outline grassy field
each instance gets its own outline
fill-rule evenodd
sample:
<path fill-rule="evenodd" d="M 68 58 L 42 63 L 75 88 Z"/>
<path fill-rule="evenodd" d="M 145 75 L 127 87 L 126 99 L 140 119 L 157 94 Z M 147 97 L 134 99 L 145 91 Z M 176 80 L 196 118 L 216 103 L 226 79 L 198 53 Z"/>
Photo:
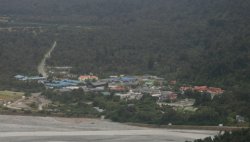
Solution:
<path fill-rule="evenodd" d="M 19 92 L 5 91 L 0 91 L 0 100 L 14 101 L 15 100 L 22 98 L 22 97 L 24 94 L 25 93 Z"/>

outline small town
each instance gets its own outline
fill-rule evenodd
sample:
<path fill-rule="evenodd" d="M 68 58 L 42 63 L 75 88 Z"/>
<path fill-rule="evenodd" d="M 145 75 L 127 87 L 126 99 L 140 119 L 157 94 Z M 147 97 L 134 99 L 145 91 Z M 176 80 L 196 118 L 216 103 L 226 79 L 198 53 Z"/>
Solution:
<path fill-rule="evenodd" d="M 80 89 L 84 91 L 105 96 L 113 95 L 118 97 L 122 100 L 128 101 L 131 100 L 139 100 L 145 95 L 149 95 L 155 98 L 156 102 L 159 106 L 166 105 L 170 106 L 176 109 L 181 108 L 192 111 L 197 110 L 193 106 L 195 102 L 195 99 L 180 96 L 185 96 L 185 92 L 189 91 L 202 93 L 211 95 L 211 100 L 215 96 L 222 94 L 224 90 L 220 88 L 204 86 L 183 86 L 179 84 L 176 80 L 167 81 L 163 78 L 151 75 L 143 75 L 139 76 L 129 75 L 113 75 L 106 78 L 100 78 L 97 76 L 92 74 L 84 75 L 79 75 L 71 74 L 70 71 L 72 67 L 47 67 L 48 77 L 38 76 L 30 76 L 18 75 L 14 76 L 15 79 L 22 82 L 34 82 L 43 85 L 47 90 L 51 90 L 57 92 L 69 92 Z M 23 105 L 19 105 L 20 109 L 27 109 L 27 107 L 22 108 Z M 46 106 L 44 104 L 38 109 L 42 111 L 42 106 Z M 45 101 L 48 106 L 50 101 Z M 15 107 L 8 107 L 11 108 L 18 108 L 16 105 Z M 8 106 L 10 106 L 11 103 L 10 101 Z M 17 104 L 14 101 L 13 104 Z"/>
<path fill-rule="evenodd" d="M 0 142 L 124 142 L 250 142 L 250 15 L 250 0 L 122 0 L 0 0 Z"/>

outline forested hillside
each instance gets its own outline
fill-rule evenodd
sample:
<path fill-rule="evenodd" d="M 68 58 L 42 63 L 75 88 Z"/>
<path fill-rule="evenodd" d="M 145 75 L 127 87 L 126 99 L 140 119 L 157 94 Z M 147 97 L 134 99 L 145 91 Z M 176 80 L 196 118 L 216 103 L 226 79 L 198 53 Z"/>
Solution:
<path fill-rule="evenodd" d="M 23 24 L 31 25 L 38 24 L 57 27 L 56 28 L 59 49 L 54 52 L 50 61 L 50 65 L 68 65 L 74 67 L 74 72 L 82 74 L 91 72 L 101 75 L 120 74 L 145 74 L 147 73 L 159 75 L 168 79 L 176 79 L 180 81 L 189 83 L 214 85 L 224 87 L 229 87 L 249 84 L 250 80 L 250 58 L 249 54 L 250 38 L 250 10 L 250 2 L 245 0 L 234 1 L 232 0 L 208 0 L 204 1 L 196 0 L 104 0 L 13 0 L 2 0 L 0 6 L 0 15 L 8 16 L 12 18 L 12 22 L 8 24 L 1 24 L 4 26 Z M 8 39 L 11 44 L 19 45 L 20 44 Z M 24 42 L 28 44 L 27 48 L 32 48 L 28 40 Z M 33 52 L 41 53 L 37 50 Z M 34 67 L 34 63 L 29 65 Z M 7 62 L 3 60 L 1 62 Z"/>
<path fill-rule="evenodd" d="M 49 39 L 47 34 L 41 33 L 37 33 L 36 36 L 33 32 L 25 31 L 19 31 L 19 30 L 11 32 L 5 30 L 1 30 L 3 31 L 0 31 L 0 90 L 4 89 L 19 88 L 24 88 L 28 87 L 27 84 L 23 84 L 14 80 L 14 76 L 18 74 L 35 75 L 37 75 L 37 66 L 41 59 L 42 59 L 43 55 L 51 45 L 52 41 Z"/>

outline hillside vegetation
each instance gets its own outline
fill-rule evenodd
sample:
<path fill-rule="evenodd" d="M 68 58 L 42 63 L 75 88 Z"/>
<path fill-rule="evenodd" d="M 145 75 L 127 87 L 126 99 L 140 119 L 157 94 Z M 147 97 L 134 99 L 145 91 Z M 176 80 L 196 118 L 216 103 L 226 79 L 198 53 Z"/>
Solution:
<path fill-rule="evenodd" d="M 249 58 L 250 32 L 250 28 L 249 24 L 250 20 L 250 3 L 247 1 L 209 0 L 205 1 L 195 0 L 160 0 L 156 1 L 152 0 L 83 0 L 74 0 L 70 1 L 66 0 L 12 0 L 11 2 L 7 0 L 2 0 L 0 7 L 0 14 L 9 16 L 15 18 L 14 23 L 24 23 L 29 24 L 40 23 L 68 25 L 68 28 L 58 28 L 60 50 L 56 51 L 50 62 L 51 65 L 72 65 L 75 69 L 75 73 L 87 73 L 91 72 L 104 75 L 121 73 L 130 74 L 143 74 L 147 73 L 156 74 L 171 79 L 175 79 L 186 82 L 192 82 L 198 84 L 210 84 L 225 87 L 249 83 L 250 75 Z M 76 25 L 85 28 L 71 28 Z"/>
<path fill-rule="evenodd" d="M 181 83 L 200 85 L 217 86 L 227 90 L 223 97 L 207 104 L 200 104 L 214 108 L 221 115 L 226 109 L 225 116 L 236 113 L 250 118 L 248 113 L 250 94 L 249 88 L 250 80 L 250 16 L 250 2 L 245 0 L 207 0 L 205 1 L 196 0 L 93 0 L 2 0 L 0 6 L 0 15 L 9 17 L 10 19 L 8 23 L 1 22 L 0 27 L 19 27 L 19 30 L 0 30 L 0 89 L 31 89 L 35 87 L 40 87 L 30 83 L 23 83 L 13 80 L 13 75 L 20 74 L 37 75 L 36 69 L 39 62 L 42 58 L 44 54 L 56 39 L 58 45 L 48 63 L 53 66 L 58 66 L 65 65 L 73 67 L 73 73 L 80 74 L 86 74 L 91 72 L 100 76 L 116 74 L 152 74 L 161 76 L 169 80 L 174 79 Z M 33 27 L 38 28 L 37 30 L 26 28 Z"/>
<path fill-rule="evenodd" d="M 193 142 L 230 142 L 228 141 L 233 142 L 245 142 L 250 141 L 250 130 L 248 129 L 242 129 L 244 130 L 230 132 L 229 134 L 229 132 L 225 132 L 223 135 L 215 136 L 215 138 L 213 139 L 209 137 L 210 138 L 206 138 L 203 140 L 196 140 Z"/>

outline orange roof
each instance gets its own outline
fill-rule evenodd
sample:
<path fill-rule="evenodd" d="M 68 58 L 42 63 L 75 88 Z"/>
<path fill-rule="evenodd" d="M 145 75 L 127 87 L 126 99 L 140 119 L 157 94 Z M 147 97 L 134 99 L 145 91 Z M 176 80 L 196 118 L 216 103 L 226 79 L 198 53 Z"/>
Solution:
<path fill-rule="evenodd" d="M 93 79 L 98 79 L 98 77 L 96 76 L 87 75 L 83 75 L 79 77 L 80 80 Z"/>
<path fill-rule="evenodd" d="M 194 89 L 196 91 L 203 92 L 208 90 L 208 87 L 206 86 L 195 86 Z"/>
<path fill-rule="evenodd" d="M 209 87 L 207 91 L 208 92 L 212 94 L 221 94 L 225 91 L 220 88 L 213 87 Z"/>
<path fill-rule="evenodd" d="M 115 87 L 111 87 L 110 89 L 116 91 L 123 91 L 127 89 L 123 86 L 113 86 Z"/>
<path fill-rule="evenodd" d="M 200 86 L 196 86 L 192 87 L 194 88 L 190 87 L 183 86 L 181 87 L 180 88 L 181 91 L 192 90 L 200 92 L 207 92 L 213 94 L 221 94 L 225 91 L 223 89 L 214 87 Z"/>

